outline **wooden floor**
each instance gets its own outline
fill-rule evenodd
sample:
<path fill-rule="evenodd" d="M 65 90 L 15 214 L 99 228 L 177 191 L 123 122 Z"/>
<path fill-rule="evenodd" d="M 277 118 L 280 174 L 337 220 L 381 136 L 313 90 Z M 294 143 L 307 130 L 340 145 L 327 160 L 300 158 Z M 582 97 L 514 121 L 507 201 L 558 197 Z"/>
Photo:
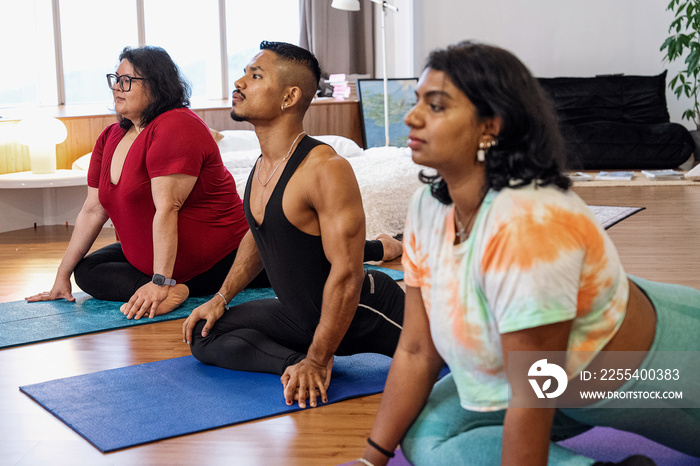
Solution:
<path fill-rule="evenodd" d="M 381 395 L 370 396 L 282 416 L 163 441 L 104 455 L 18 390 L 19 386 L 70 376 L 187 355 L 188 347 L 181 342 L 180 329 L 182 320 L 178 320 L 0 350 L 0 465 L 132 465 L 219 465 L 334 465 L 357 458 L 362 452 Z M 662 186 L 638 188 L 578 188 L 577 192 L 590 204 L 647 207 L 643 211 L 612 227 L 609 233 L 616 245 L 628 273 L 657 281 L 672 282 L 700 288 L 700 186 Z M 0 302 L 13 301 L 50 288 L 71 230 L 60 225 L 0 234 Z M 106 230 L 95 245 L 100 247 L 114 240 L 113 231 Z M 396 262 L 389 265 L 400 268 Z"/>

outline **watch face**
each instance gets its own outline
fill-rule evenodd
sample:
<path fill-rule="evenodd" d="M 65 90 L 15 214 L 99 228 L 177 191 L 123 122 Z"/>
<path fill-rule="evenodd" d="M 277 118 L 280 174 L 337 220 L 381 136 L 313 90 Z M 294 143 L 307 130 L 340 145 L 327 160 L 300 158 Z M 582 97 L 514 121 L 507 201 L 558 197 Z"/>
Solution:
<path fill-rule="evenodd" d="M 166 278 L 164 275 L 158 274 L 154 274 L 152 281 L 153 283 L 159 286 L 164 286 Z"/>

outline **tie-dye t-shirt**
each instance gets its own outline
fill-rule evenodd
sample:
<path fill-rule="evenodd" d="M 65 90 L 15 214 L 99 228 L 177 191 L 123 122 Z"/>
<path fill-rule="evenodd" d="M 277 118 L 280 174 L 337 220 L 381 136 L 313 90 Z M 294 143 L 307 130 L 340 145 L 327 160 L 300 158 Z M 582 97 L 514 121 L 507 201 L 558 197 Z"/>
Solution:
<path fill-rule="evenodd" d="M 601 350 L 616 332 L 623 320 L 628 298 L 628 281 L 614 246 L 599 222 L 578 195 L 552 187 L 531 187 L 491 191 L 486 195 L 468 240 L 455 246 L 454 206 L 443 204 L 431 196 L 429 187 L 423 187 L 414 195 L 409 209 L 404 237 L 405 252 L 402 259 L 406 285 L 419 288 L 429 318 L 432 337 L 435 347 L 451 369 L 463 408 L 479 411 L 505 409 L 508 404 L 508 384 L 504 367 L 500 334 L 574 319 L 568 346 L 568 351 L 585 351 L 586 359 L 569 357 L 566 369 L 569 377 L 575 376 L 589 363 L 594 351 Z"/>

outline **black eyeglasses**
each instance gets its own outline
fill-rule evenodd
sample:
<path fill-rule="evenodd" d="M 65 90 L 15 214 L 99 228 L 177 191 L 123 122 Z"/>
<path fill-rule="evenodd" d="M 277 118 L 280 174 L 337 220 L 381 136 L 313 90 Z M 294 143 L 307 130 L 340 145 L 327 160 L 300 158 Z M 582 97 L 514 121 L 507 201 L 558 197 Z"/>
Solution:
<path fill-rule="evenodd" d="M 113 90 L 116 84 L 118 83 L 122 91 L 127 92 L 131 91 L 132 81 L 135 80 L 143 80 L 146 78 L 141 78 L 133 77 L 125 75 L 120 76 L 116 74 L 107 74 L 106 76 L 109 88 Z"/>

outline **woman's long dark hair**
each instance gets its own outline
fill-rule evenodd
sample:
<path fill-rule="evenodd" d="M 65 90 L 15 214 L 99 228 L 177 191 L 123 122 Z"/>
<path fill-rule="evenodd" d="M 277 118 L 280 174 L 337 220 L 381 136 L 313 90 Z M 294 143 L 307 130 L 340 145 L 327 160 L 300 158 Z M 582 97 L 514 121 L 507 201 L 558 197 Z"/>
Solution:
<path fill-rule="evenodd" d="M 522 187 L 534 182 L 539 186 L 554 185 L 567 190 L 572 182 L 564 173 L 565 156 L 563 140 L 560 133 L 555 110 L 536 80 L 518 58 L 509 52 L 493 46 L 464 41 L 446 48 L 432 51 L 425 68 L 444 72 L 456 87 L 461 90 L 475 106 L 479 118 L 500 117 L 502 121 L 502 129 L 497 138 L 498 144 L 487 152 L 485 161 L 486 187 L 498 191 L 506 187 Z M 445 181 L 438 175 L 420 174 L 421 181 L 430 185 L 434 197 L 446 204 L 452 204 Z"/>
<path fill-rule="evenodd" d="M 144 127 L 165 111 L 190 106 L 190 87 L 169 55 L 163 48 L 152 46 L 142 46 L 137 48 L 125 47 L 119 57 L 119 61 L 127 59 L 144 80 L 142 82 L 150 93 L 152 100 L 142 114 L 140 124 Z M 125 129 L 129 129 L 133 125 L 131 121 L 119 115 L 120 126 Z"/>

